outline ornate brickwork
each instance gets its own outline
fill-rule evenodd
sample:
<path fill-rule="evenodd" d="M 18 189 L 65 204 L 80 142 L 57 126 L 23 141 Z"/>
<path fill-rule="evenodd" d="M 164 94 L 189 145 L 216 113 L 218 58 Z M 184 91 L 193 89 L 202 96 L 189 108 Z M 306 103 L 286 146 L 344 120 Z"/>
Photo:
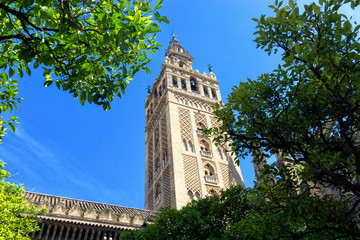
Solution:
<path fill-rule="evenodd" d="M 196 124 L 201 123 L 205 125 L 203 126 L 207 128 L 207 126 L 206 118 L 205 114 L 201 114 L 201 113 L 196 112 L 194 113 L 195 119 Z"/>
<path fill-rule="evenodd" d="M 148 209 L 154 209 L 153 199 L 154 199 L 153 193 L 153 189 L 152 188 L 149 192 L 147 199 L 148 201 Z"/>
<path fill-rule="evenodd" d="M 164 206 L 169 207 L 171 207 L 171 200 L 170 177 L 170 167 L 168 166 L 164 169 L 163 178 L 164 184 L 163 188 L 164 196 Z"/>
<path fill-rule="evenodd" d="M 191 190 L 194 194 L 195 193 L 197 192 L 201 194 L 200 182 L 199 171 L 197 160 L 196 158 L 191 156 L 185 155 L 183 155 L 184 167 L 185 180 L 186 188 L 187 190 Z"/>
<path fill-rule="evenodd" d="M 178 103 L 179 103 L 200 109 L 208 112 L 212 112 L 212 107 L 213 105 L 207 103 L 202 101 L 190 98 L 176 94 L 174 94 L 174 96 Z"/>
<path fill-rule="evenodd" d="M 190 115 L 190 111 L 186 109 L 178 107 L 179 113 L 179 121 L 180 125 L 181 137 L 183 140 L 194 142 L 193 138 L 191 122 Z"/>
<path fill-rule="evenodd" d="M 229 169 L 228 165 L 224 164 L 220 164 L 221 173 L 224 185 L 224 188 L 229 188 L 230 186 L 230 180 Z"/>
<path fill-rule="evenodd" d="M 210 117 L 212 127 L 220 127 L 221 124 L 220 123 L 215 117 Z"/>
<path fill-rule="evenodd" d="M 168 147 L 167 140 L 167 123 L 166 112 L 165 112 L 162 117 L 161 122 L 161 131 L 162 147 L 163 153 L 167 151 Z"/>
<path fill-rule="evenodd" d="M 150 188 L 153 182 L 153 139 L 151 135 L 150 138 L 148 142 L 147 147 L 148 152 L 147 155 L 148 159 L 147 166 L 147 178 L 149 179 L 146 179 L 148 184 L 147 188 Z"/>
<path fill-rule="evenodd" d="M 157 152 L 159 150 L 160 144 L 160 140 L 159 136 L 160 138 L 159 127 L 158 125 L 155 130 L 154 137 L 155 148 L 155 152 Z"/>

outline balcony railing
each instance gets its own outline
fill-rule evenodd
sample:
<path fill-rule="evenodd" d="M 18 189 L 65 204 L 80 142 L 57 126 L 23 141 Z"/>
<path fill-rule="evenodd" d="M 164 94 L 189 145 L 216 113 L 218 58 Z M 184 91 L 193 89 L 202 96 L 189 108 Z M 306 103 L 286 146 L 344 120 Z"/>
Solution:
<path fill-rule="evenodd" d="M 212 158 L 212 151 L 202 150 L 200 150 L 200 152 L 202 156 Z"/>
<path fill-rule="evenodd" d="M 204 177 L 205 181 L 209 183 L 216 184 L 218 183 L 218 180 L 217 175 L 209 176 L 211 175 L 205 175 Z"/>

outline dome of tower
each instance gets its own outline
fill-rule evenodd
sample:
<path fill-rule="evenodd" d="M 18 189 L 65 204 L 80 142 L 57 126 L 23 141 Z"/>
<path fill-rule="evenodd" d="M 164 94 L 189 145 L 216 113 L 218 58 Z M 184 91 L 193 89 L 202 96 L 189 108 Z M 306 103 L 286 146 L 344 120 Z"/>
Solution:
<path fill-rule="evenodd" d="M 168 55 L 170 51 L 178 52 L 184 54 L 185 54 L 185 50 L 184 49 L 181 45 L 180 42 L 176 39 L 174 33 L 173 36 L 166 51 L 166 55 Z"/>

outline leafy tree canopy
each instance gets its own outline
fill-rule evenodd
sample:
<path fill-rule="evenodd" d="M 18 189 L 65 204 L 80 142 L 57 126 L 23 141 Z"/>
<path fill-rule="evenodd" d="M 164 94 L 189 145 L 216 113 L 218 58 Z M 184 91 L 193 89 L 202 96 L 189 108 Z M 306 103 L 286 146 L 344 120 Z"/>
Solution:
<path fill-rule="evenodd" d="M 228 103 L 222 109 L 218 108 L 215 114 L 223 121 L 223 127 L 214 130 L 225 135 L 220 135 L 217 140 L 224 138 L 232 140 L 232 146 L 237 156 L 242 157 L 249 155 L 255 156 L 255 162 L 259 163 L 266 156 L 277 154 L 277 158 L 290 162 L 302 170 L 299 177 L 307 184 L 311 183 L 329 189 L 341 195 L 353 198 L 355 209 L 360 201 L 360 150 L 359 141 L 360 111 L 360 54 L 359 31 L 360 25 L 338 10 L 347 5 L 354 9 L 358 7 L 360 1 L 340 0 L 319 0 L 318 4 L 305 5 L 303 12 L 294 1 L 290 0 L 289 5 L 283 6 L 281 1 L 277 1 L 269 7 L 274 9 L 274 16 L 267 17 L 262 16 L 258 19 L 254 19 L 257 23 L 256 40 L 257 46 L 269 53 L 281 53 L 283 63 L 271 73 L 262 75 L 256 80 L 249 80 L 234 88 L 228 99 Z"/>
<path fill-rule="evenodd" d="M 6 181 L 6 178 L 10 177 L 10 174 L 3 169 L 4 163 L 0 161 L 0 239 L 17 239 L 21 240 L 30 239 L 28 234 L 39 229 L 37 225 L 35 216 L 39 214 L 44 213 L 44 209 L 39 211 L 34 207 L 25 202 L 24 197 L 25 191 L 21 185 L 11 184 Z"/>
<path fill-rule="evenodd" d="M 348 216 L 348 207 L 331 196 L 322 198 L 308 191 L 301 194 L 287 181 L 280 181 L 271 184 L 263 183 L 252 189 L 245 189 L 240 186 L 236 186 L 222 192 L 220 196 L 211 196 L 191 203 L 179 210 L 166 208 L 161 211 L 153 224 L 148 225 L 145 229 L 132 232 L 124 232 L 120 239 L 128 240 L 147 239 L 190 239 L 225 239 L 301 239 L 356 239 L 360 233 L 358 222 L 355 216 Z"/>
<path fill-rule="evenodd" d="M 59 90 L 67 91 L 80 101 L 83 106 L 86 101 L 102 106 L 104 110 L 110 110 L 110 104 L 115 96 L 120 97 L 125 91 L 127 84 L 139 70 L 151 71 L 145 66 L 152 60 L 148 58 L 148 53 L 154 53 L 160 46 L 155 39 L 161 22 L 168 23 L 167 17 L 160 15 L 158 11 L 162 6 L 162 0 L 158 0 L 153 9 L 149 1 L 143 0 L 132 1 L 128 0 L 111 1 L 103 0 L 5 0 L 0 3 L 0 130 L 0 144 L 8 125 L 15 132 L 14 122 L 18 119 L 12 116 L 8 121 L 3 118 L 5 112 L 11 112 L 22 99 L 18 96 L 17 79 L 22 78 L 25 73 L 31 76 L 31 69 L 42 68 L 46 88 L 54 83 Z M 24 190 L 21 185 L 10 184 L 4 180 L 10 175 L 2 169 L 4 164 L 0 162 L 0 239 L 29 239 L 26 234 L 37 229 L 34 216 L 40 213 L 25 203 L 24 196 Z"/>
<path fill-rule="evenodd" d="M 155 41 L 156 33 L 160 31 L 159 23 L 168 21 L 166 17 L 160 15 L 158 11 L 162 6 L 162 0 L 158 0 L 153 9 L 149 1 L 141 0 L 133 1 L 125 0 L 117 1 L 97 0 L 93 1 L 87 0 L 17 0 L 15 1 L 1 1 L 0 6 L 0 51 L 1 55 L 0 68 L 1 89 L 0 94 L 0 114 L 16 108 L 21 98 L 17 97 L 18 90 L 16 76 L 20 78 L 25 74 L 31 75 L 31 68 L 42 68 L 46 86 L 56 83 L 57 88 L 69 92 L 83 104 L 87 102 L 100 105 L 106 110 L 110 109 L 110 103 L 115 96 L 121 97 L 124 93 L 128 82 L 140 69 L 150 72 L 146 65 L 152 60 L 148 58 L 148 53 L 154 53 L 160 45 Z M 6 122 L 0 119 L 0 138 L 4 133 Z M 8 121 L 10 128 L 14 131 L 15 116 Z"/>

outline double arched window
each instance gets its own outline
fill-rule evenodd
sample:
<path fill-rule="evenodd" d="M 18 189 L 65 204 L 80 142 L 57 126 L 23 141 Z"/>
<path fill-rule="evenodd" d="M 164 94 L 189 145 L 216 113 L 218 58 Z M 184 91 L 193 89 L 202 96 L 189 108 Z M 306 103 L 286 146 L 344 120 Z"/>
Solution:
<path fill-rule="evenodd" d="M 200 149 L 206 151 L 210 151 L 210 146 L 208 142 L 206 140 L 202 139 L 200 141 Z"/>
<path fill-rule="evenodd" d="M 200 196 L 199 192 L 196 192 L 195 194 L 190 190 L 189 189 L 188 194 L 189 200 L 200 200 Z"/>
<path fill-rule="evenodd" d="M 205 176 L 213 176 L 215 175 L 215 171 L 213 167 L 208 163 L 204 166 L 204 172 Z"/>

